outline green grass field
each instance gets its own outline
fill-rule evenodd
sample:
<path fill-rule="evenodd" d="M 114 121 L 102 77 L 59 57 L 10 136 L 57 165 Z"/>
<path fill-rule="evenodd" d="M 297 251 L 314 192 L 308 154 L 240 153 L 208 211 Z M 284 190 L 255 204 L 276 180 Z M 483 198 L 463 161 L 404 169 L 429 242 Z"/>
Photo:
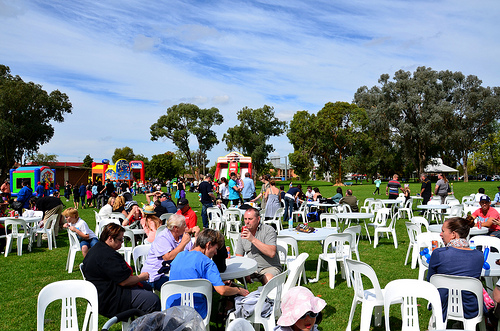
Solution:
<path fill-rule="evenodd" d="M 36 308 L 38 292 L 46 285 L 55 281 L 71 279 L 82 279 L 77 265 L 83 260 L 81 253 L 77 254 L 73 273 L 69 274 L 64 270 L 68 251 L 68 238 L 65 231 L 61 231 L 57 240 L 57 249 L 48 250 L 46 240 L 39 249 L 35 246 L 32 252 L 28 252 L 25 243 L 22 256 L 16 256 L 15 245 L 8 257 L 0 257 L 0 305 L 2 312 L 0 323 L 0 330 L 36 330 Z M 361 239 L 359 246 L 360 259 L 373 267 L 377 274 L 381 286 L 383 287 L 392 280 L 403 278 L 417 278 L 418 269 L 412 270 L 409 265 L 403 266 L 408 244 L 408 238 L 403 218 L 396 223 L 399 248 L 395 249 L 392 240 L 385 237 L 381 239 L 378 247 L 374 249 L 365 238 Z M 353 297 L 353 289 L 347 287 L 345 280 L 338 273 L 334 290 L 328 287 L 328 271 L 323 269 L 320 276 L 319 282 L 307 285 L 315 294 L 322 297 L 327 303 L 320 329 L 325 330 L 345 330 Z M 453 184 L 456 197 L 461 200 L 462 196 L 477 192 L 478 187 L 483 187 L 492 199 L 497 191 L 497 182 L 475 182 L 465 183 L 457 182 Z M 315 242 L 299 242 L 299 251 L 309 253 L 309 258 L 306 262 L 307 278 L 314 278 L 316 273 L 317 259 L 321 246 Z M 351 187 L 360 204 L 368 197 L 372 197 L 375 186 L 365 182 Z M 58 305 L 51 305 L 47 314 L 46 330 L 58 330 L 60 318 Z M 334 195 L 336 188 L 329 183 L 311 181 L 306 184 L 318 187 L 324 197 Z M 196 193 L 188 193 L 187 197 L 198 216 L 198 225 L 201 226 L 201 207 Z M 91 228 L 95 228 L 94 209 L 80 209 L 80 216 L 88 223 Z M 420 325 L 422 330 L 426 330 L 429 314 L 422 306 Z M 396 331 L 400 323 L 397 310 L 393 309 L 391 324 Z M 359 329 L 359 322 L 361 307 L 358 305 L 352 326 L 353 330 Z M 409 183 L 413 195 L 420 190 L 420 183 Z M 145 195 L 135 196 L 138 202 L 145 202 Z M 99 322 L 101 328 L 106 319 L 100 315 Z M 72 202 L 67 202 L 62 198 L 67 207 L 72 206 Z M 382 183 L 381 190 L 384 194 L 386 183 Z M 257 285 L 252 283 L 250 290 L 256 289 Z M 386 195 L 374 196 L 385 200 Z M 381 328 L 371 328 L 375 330 L 384 330 L 383 323 Z M 319 227 L 319 222 L 310 224 Z M 120 330 L 120 326 L 113 329 Z"/>

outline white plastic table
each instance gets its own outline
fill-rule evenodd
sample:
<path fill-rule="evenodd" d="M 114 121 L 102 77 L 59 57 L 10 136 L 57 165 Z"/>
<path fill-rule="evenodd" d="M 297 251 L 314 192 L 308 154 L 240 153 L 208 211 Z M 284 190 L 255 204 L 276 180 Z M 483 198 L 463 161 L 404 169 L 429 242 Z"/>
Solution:
<path fill-rule="evenodd" d="M 279 240 L 279 236 L 288 236 L 292 237 L 298 241 L 320 241 L 324 240 L 331 234 L 337 233 L 337 230 L 334 228 L 316 228 L 314 232 L 310 233 L 305 233 L 297 231 L 294 229 L 285 229 L 280 231 L 278 238 Z"/>
<path fill-rule="evenodd" d="M 241 278 L 250 275 L 255 272 L 256 272 L 257 268 L 257 262 L 253 259 L 245 257 L 239 256 L 233 256 L 226 260 L 226 269 L 224 273 L 220 273 L 222 280 L 228 280 L 232 279 Z"/>
<path fill-rule="evenodd" d="M 474 228 L 471 228 L 469 233 L 471 237 L 472 236 L 479 235 L 483 235 L 488 233 L 488 228 L 484 227 L 480 229 L 476 227 L 472 227 Z M 434 225 L 429 225 L 428 230 L 431 232 L 440 233 L 442 228 L 442 225 L 438 224 L 432 224 Z"/>
<path fill-rule="evenodd" d="M 17 217 L 12 217 L 8 216 L 10 217 L 0 217 L 0 222 L 3 223 L 4 223 L 5 220 L 10 219 L 23 220 L 28 224 L 32 224 L 36 222 L 40 222 L 42 219 L 42 217 L 24 217 L 20 216 L 16 218 Z"/>
<path fill-rule="evenodd" d="M 446 204 L 438 204 L 440 205 L 434 204 L 429 204 L 425 205 L 419 205 L 418 204 L 417 209 L 428 210 L 430 211 L 432 217 L 435 214 L 437 222 L 439 223 L 440 217 L 440 215 L 435 213 L 437 212 L 436 211 L 450 208 L 450 206 Z M 433 219 L 433 217 L 430 218 Z"/>
<path fill-rule="evenodd" d="M 339 219 L 347 220 L 347 222 L 344 222 L 344 228 L 349 226 L 352 219 L 358 220 L 358 224 L 360 219 L 370 219 L 376 216 L 372 213 L 356 212 L 352 212 L 354 213 L 339 213 L 335 214 L 337 215 Z"/>

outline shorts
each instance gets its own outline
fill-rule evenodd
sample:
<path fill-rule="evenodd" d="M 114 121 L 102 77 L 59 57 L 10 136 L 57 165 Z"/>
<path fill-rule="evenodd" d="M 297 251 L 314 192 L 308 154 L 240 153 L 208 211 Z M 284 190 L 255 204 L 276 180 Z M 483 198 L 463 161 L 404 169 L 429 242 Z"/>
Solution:
<path fill-rule="evenodd" d="M 74 196 L 74 202 L 77 203 L 80 201 L 80 196 Z"/>
<path fill-rule="evenodd" d="M 88 246 L 90 248 L 92 247 L 99 241 L 97 237 L 93 237 L 92 239 L 86 240 L 81 240 L 80 243 L 80 248 L 83 248 L 83 246 Z"/>
<path fill-rule="evenodd" d="M 272 274 L 273 276 L 274 277 L 278 275 L 282 272 L 280 268 L 271 266 L 272 267 L 268 267 L 254 273 L 250 275 L 250 277 L 252 280 L 253 281 L 258 281 L 262 283 L 262 281 L 263 277 L 267 274 Z"/>

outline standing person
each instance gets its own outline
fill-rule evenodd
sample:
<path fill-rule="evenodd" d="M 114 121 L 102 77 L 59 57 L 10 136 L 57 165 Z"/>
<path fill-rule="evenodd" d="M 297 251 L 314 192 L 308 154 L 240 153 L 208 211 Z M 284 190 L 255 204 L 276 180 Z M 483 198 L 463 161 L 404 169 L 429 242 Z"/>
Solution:
<path fill-rule="evenodd" d="M 94 208 L 100 208 L 100 203 L 99 206 L 97 202 L 98 196 L 98 187 L 97 182 L 94 181 L 91 187 L 92 199 L 93 204 L 92 202 Z"/>
<path fill-rule="evenodd" d="M 388 182 L 386 189 L 386 195 L 390 196 L 389 197 L 389 199 L 397 199 L 399 195 L 399 190 L 401 189 L 401 185 L 398 180 L 398 176 L 399 175 L 395 174 L 393 175 L 393 179 Z"/>
<path fill-rule="evenodd" d="M 67 202 L 68 202 L 71 194 L 72 188 L 71 183 L 70 185 L 69 181 L 66 181 L 66 184 L 64 188 L 64 197 L 65 197 Z"/>
<path fill-rule="evenodd" d="M 261 190 L 260 194 L 252 200 L 251 201 L 251 202 L 255 202 L 256 201 L 260 198 L 262 198 L 261 207 L 265 207 L 267 202 L 264 196 L 264 194 L 269 187 L 271 185 L 269 184 L 270 176 L 268 175 L 264 175 L 261 180 L 263 184 Z"/>
<path fill-rule="evenodd" d="M 179 193 L 179 197 L 177 201 L 178 204 L 180 200 L 181 199 L 185 198 L 185 186 L 184 179 L 180 177 L 177 183 L 177 190 Z"/>
<path fill-rule="evenodd" d="M 244 202 L 249 202 L 255 195 L 255 186 L 253 181 L 250 176 L 250 172 L 246 172 L 244 177 L 243 180 L 243 185 L 244 185 L 241 193 Z"/>
<path fill-rule="evenodd" d="M 241 189 L 238 186 L 236 181 L 237 177 L 235 173 L 233 172 L 230 174 L 231 178 L 228 183 L 229 195 L 228 197 L 231 203 L 231 205 L 238 205 L 239 201 L 240 198 L 239 193 Z"/>
<path fill-rule="evenodd" d="M 44 196 L 45 194 L 45 189 L 44 184 L 43 186 L 41 182 L 38 182 L 36 188 L 35 187 L 36 197 L 39 198 L 40 198 Z"/>
<path fill-rule="evenodd" d="M 275 180 L 271 179 L 269 183 L 270 183 L 270 187 L 266 190 L 265 195 L 267 202 L 266 206 L 265 207 L 265 219 L 270 219 L 274 218 L 275 215 L 277 210 L 281 207 L 281 198 L 280 191 L 275 185 Z"/>
<path fill-rule="evenodd" d="M 424 172 L 420 176 L 421 182 L 422 182 L 420 195 L 421 195 L 423 199 L 423 203 L 421 204 L 425 205 L 427 204 L 431 197 L 432 191 L 431 182 L 430 180 Z"/>
<path fill-rule="evenodd" d="M 59 197 L 59 192 L 54 190 L 53 196 L 47 196 L 40 198 L 36 201 L 36 209 L 44 212 L 43 220 L 39 224 L 40 227 L 43 228 L 48 218 L 53 215 L 58 215 L 57 220 L 54 224 L 54 231 L 56 236 L 58 236 L 61 220 L 61 216 L 64 205 L 63 204 Z"/>
<path fill-rule="evenodd" d="M 29 209 L 30 205 L 30 200 L 33 194 L 33 190 L 29 187 L 31 181 L 26 179 L 22 181 L 22 187 L 17 196 L 17 201 L 22 203 L 22 207 L 21 208 L 17 210 L 21 215 L 22 213 L 22 209 Z"/>
<path fill-rule="evenodd" d="M 79 205 L 80 198 L 79 191 L 80 193 L 79 187 L 76 183 L 73 187 L 73 191 L 74 207 L 76 209 L 78 209 Z"/>
<path fill-rule="evenodd" d="M 79 194 L 82 208 L 85 209 L 85 205 L 86 191 L 86 187 L 83 182 L 82 182 L 79 188 Z"/>
<path fill-rule="evenodd" d="M 7 202 L 10 198 L 11 194 L 9 182 L 9 179 L 5 179 L 3 184 L 1 185 L 0 190 L 4 197 L 7 197 Z"/>
<path fill-rule="evenodd" d="M 374 182 L 376 186 L 376 188 L 374 192 L 373 191 L 373 195 L 375 195 L 375 193 L 379 193 L 377 194 L 380 195 L 380 189 L 381 181 L 380 177 L 377 177 L 377 178 Z"/>
<path fill-rule="evenodd" d="M 215 196 L 213 192 L 212 176 L 209 172 L 205 177 L 203 181 L 198 185 L 198 190 L 201 195 L 201 199 L 202 209 L 201 214 L 202 216 L 203 228 L 209 228 L 209 222 L 207 212 L 207 208 L 213 207 L 213 201 L 215 200 Z"/>
<path fill-rule="evenodd" d="M 292 217 L 293 212 L 295 203 L 301 194 L 301 190 L 302 188 L 301 184 L 298 184 L 297 187 L 292 187 L 289 189 L 285 195 L 285 203 L 284 220 L 288 222 L 288 219 Z"/>
<path fill-rule="evenodd" d="M 271 279 L 281 273 L 281 265 L 276 246 L 277 238 L 276 231 L 271 226 L 260 222 L 259 211 L 252 207 L 245 212 L 244 217 L 245 226 L 242 231 L 236 247 L 236 255 L 241 256 L 245 255 L 257 262 L 257 271 L 250 276 L 251 279 L 255 279 L 259 281 L 264 285 Z"/>
<path fill-rule="evenodd" d="M 448 180 L 442 173 L 438 174 L 438 180 L 435 187 L 435 195 L 439 195 L 441 198 L 441 204 L 444 204 L 449 191 L 449 185 Z"/>

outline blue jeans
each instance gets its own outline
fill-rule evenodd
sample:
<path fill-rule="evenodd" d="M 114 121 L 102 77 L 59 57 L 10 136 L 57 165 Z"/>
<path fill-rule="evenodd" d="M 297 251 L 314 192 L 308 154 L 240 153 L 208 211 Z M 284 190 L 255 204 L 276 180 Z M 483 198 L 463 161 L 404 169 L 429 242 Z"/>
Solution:
<path fill-rule="evenodd" d="M 285 204 L 284 217 L 284 221 L 288 221 L 288 219 L 292 217 L 293 212 L 294 208 L 295 200 L 292 198 L 285 197 Z"/>
<path fill-rule="evenodd" d="M 209 203 L 203 203 L 202 206 L 202 214 L 201 212 L 203 225 L 204 228 L 208 228 L 209 226 L 209 222 L 207 212 L 207 208 L 212 207 L 213 207 L 213 203 L 211 202 Z"/>

